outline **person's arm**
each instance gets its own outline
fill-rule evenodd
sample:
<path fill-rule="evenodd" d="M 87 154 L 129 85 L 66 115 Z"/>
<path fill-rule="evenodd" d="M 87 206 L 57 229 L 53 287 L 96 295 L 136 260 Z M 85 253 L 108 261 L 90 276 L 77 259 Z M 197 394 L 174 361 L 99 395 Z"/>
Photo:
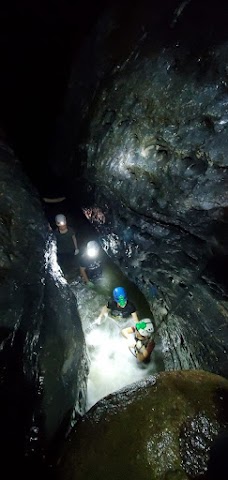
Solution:
<path fill-rule="evenodd" d="M 99 325 L 100 324 L 103 317 L 107 312 L 108 314 L 108 310 L 109 310 L 106 304 L 105 306 L 103 306 L 99 315 L 97 319 L 96 318 L 96 323 Z"/>
<path fill-rule="evenodd" d="M 89 279 L 86 272 L 86 268 L 81 266 L 80 267 L 80 273 L 84 282 L 87 284 L 89 281 Z"/>
<path fill-rule="evenodd" d="M 136 310 L 135 312 L 131 312 L 133 313 L 131 314 L 133 319 L 135 323 L 138 323 L 139 321 Z"/>
<path fill-rule="evenodd" d="M 144 344 L 140 349 L 138 352 L 137 350 L 136 357 L 139 362 L 142 362 L 149 357 L 151 352 L 149 351 L 148 347 L 145 347 Z"/>
<path fill-rule="evenodd" d="M 121 333 L 127 340 L 128 348 L 130 349 L 135 347 L 136 342 L 134 338 L 132 338 L 132 334 L 135 332 L 135 328 L 133 327 L 127 327 L 121 331 Z"/>
<path fill-rule="evenodd" d="M 137 351 L 136 356 L 136 357 L 139 362 L 143 362 L 147 357 L 148 359 L 149 354 L 147 348 L 144 346 L 142 346 L 140 350 L 141 351 Z"/>
<path fill-rule="evenodd" d="M 135 331 L 133 327 L 127 327 L 121 330 L 121 334 L 127 339 L 131 338 L 130 337 L 130 334 L 134 333 L 134 331 Z"/>
<path fill-rule="evenodd" d="M 136 357 L 139 362 L 141 362 L 150 357 L 151 354 L 155 346 L 155 343 L 153 339 L 151 339 L 151 340 L 145 348 L 144 344 L 137 353 L 136 356 Z"/>
<path fill-rule="evenodd" d="M 75 235 L 73 232 L 72 236 L 73 244 L 74 242 L 75 251 L 77 251 L 77 254 L 79 250 L 78 249 L 77 240 Z"/>

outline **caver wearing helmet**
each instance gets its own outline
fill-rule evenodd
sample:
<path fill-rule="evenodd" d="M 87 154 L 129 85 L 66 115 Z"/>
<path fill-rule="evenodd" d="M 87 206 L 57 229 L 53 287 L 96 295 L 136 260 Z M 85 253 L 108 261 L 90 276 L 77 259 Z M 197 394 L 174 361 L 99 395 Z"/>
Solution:
<path fill-rule="evenodd" d="M 143 362 L 145 363 L 150 361 L 150 357 L 153 350 L 155 346 L 155 343 L 153 337 L 154 328 L 151 319 L 145 318 L 139 322 L 138 321 L 134 327 L 128 327 L 122 330 L 122 334 L 128 341 L 128 346 L 132 354 L 136 357 L 139 362 Z M 133 338 L 131 334 L 134 334 L 134 338 Z"/>
<path fill-rule="evenodd" d="M 136 329 L 142 337 L 150 337 L 154 331 L 154 327 L 151 320 L 148 318 L 144 318 L 146 319 L 142 319 L 140 322 L 136 323 L 135 327 Z"/>
<path fill-rule="evenodd" d="M 77 266 L 76 258 L 75 256 L 79 253 L 76 236 L 73 228 L 67 225 L 67 221 L 65 215 L 61 214 L 56 215 L 55 220 L 57 227 L 54 232 L 56 240 L 57 250 L 57 256 L 58 262 L 64 274 L 68 275 L 73 268 L 75 274 Z"/>
<path fill-rule="evenodd" d="M 81 276 L 85 284 L 92 286 L 94 281 L 98 281 L 102 275 L 102 266 L 101 261 L 100 248 L 98 242 L 92 240 L 87 243 L 86 248 L 80 258 L 80 270 Z"/>
<path fill-rule="evenodd" d="M 62 214 L 58 214 L 57 216 L 56 214 L 55 221 L 56 225 L 58 226 L 62 226 L 67 224 L 66 217 Z"/>
<path fill-rule="evenodd" d="M 103 316 L 109 314 L 112 318 L 117 319 L 126 319 L 131 318 L 135 323 L 139 321 L 138 318 L 135 305 L 132 302 L 128 301 L 128 297 L 126 291 L 124 287 L 115 287 L 113 291 L 113 299 L 108 302 L 102 309 L 100 314 L 96 321 L 97 324 L 100 324 L 101 320 L 102 320 Z"/>
<path fill-rule="evenodd" d="M 95 241 L 89 241 L 87 244 L 87 254 L 90 258 L 94 258 L 98 256 L 99 252 L 99 246 L 97 242 Z"/>
<path fill-rule="evenodd" d="M 128 298 L 127 300 L 127 295 L 126 290 L 122 287 L 115 287 L 113 291 L 113 297 L 115 302 L 119 304 L 122 308 L 127 304 Z"/>

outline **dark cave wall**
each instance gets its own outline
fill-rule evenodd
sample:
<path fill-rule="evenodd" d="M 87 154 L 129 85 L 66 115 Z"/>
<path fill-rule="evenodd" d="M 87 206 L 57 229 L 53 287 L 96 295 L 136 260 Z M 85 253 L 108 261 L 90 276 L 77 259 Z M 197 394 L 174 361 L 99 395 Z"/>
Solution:
<path fill-rule="evenodd" d="M 227 185 L 227 78 L 226 61 L 228 50 L 228 39 L 225 26 L 227 15 L 223 2 L 210 6 L 205 2 L 184 2 L 181 9 L 174 1 L 167 12 L 162 2 L 149 8 L 147 1 L 131 11 L 131 16 L 127 16 L 127 10 L 104 16 L 82 51 L 83 63 L 76 59 L 69 87 L 64 120 L 73 124 L 75 144 L 80 140 L 63 168 L 71 171 L 71 195 L 74 200 L 74 189 L 78 182 L 78 160 L 80 159 L 81 184 L 85 193 L 83 206 L 86 215 L 100 232 L 104 247 L 124 272 L 134 280 L 150 302 L 157 326 L 162 337 L 167 369 L 200 367 L 227 376 L 228 372 L 227 355 L 227 278 L 224 272 L 227 266 L 228 250 Z M 97 63 L 90 65 L 95 77 L 92 97 L 87 95 L 87 83 L 82 84 L 87 55 L 88 45 L 92 48 Z M 82 127 L 80 132 L 77 127 L 78 109 L 74 111 L 74 106 L 79 100 L 80 93 Z"/>
<path fill-rule="evenodd" d="M 61 272 L 56 261 L 56 247 L 50 233 L 37 191 L 30 183 L 13 151 L 1 140 L 0 145 L 0 369 L 1 373 L 0 392 L 0 413 L 1 427 L 0 442 L 3 462 L 7 464 L 7 471 L 24 461 L 34 454 L 42 457 L 43 450 L 47 448 L 62 426 L 66 429 L 84 412 L 88 369 L 85 341 L 77 308 L 76 300 Z M 15 462 L 12 462 L 12 451 Z"/>

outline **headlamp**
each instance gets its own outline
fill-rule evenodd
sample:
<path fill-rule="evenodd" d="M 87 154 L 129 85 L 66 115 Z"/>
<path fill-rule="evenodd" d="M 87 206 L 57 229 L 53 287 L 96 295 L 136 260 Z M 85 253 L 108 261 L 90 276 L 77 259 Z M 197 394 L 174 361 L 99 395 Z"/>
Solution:
<path fill-rule="evenodd" d="M 91 248 L 87 248 L 87 253 L 89 257 L 93 258 L 97 256 L 98 252 L 96 248 L 92 247 Z"/>

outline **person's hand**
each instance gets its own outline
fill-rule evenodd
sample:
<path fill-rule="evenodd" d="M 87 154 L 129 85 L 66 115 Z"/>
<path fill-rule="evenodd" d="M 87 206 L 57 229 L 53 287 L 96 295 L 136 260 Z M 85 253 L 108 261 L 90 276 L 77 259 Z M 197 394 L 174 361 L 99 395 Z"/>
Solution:
<path fill-rule="evenodd" d="M 134 348 L 136 344 L 136 341 L 132 338 L 128 338 L 127 341 L 128 348 L 131 349 L 129 348 Z"/>
<path fill-rule="evenodd" d="M 78 255 L 79 251 L 80 250 L 76 248 L 74 252 L 74 255 Z"/>
<path fill-rule="evenodd" d="M 94 287 L 94 283 L 92 281 L 88 281 L 86 284 L 87 287 L 89 288 L 93 288 Z"/>
<path fill-rule="evenodd" d="M 94 324 L 95 322 L 95 325 L 100 325 L 101 323 L 101 318 L 99 317 L 95 320 Z"/>

